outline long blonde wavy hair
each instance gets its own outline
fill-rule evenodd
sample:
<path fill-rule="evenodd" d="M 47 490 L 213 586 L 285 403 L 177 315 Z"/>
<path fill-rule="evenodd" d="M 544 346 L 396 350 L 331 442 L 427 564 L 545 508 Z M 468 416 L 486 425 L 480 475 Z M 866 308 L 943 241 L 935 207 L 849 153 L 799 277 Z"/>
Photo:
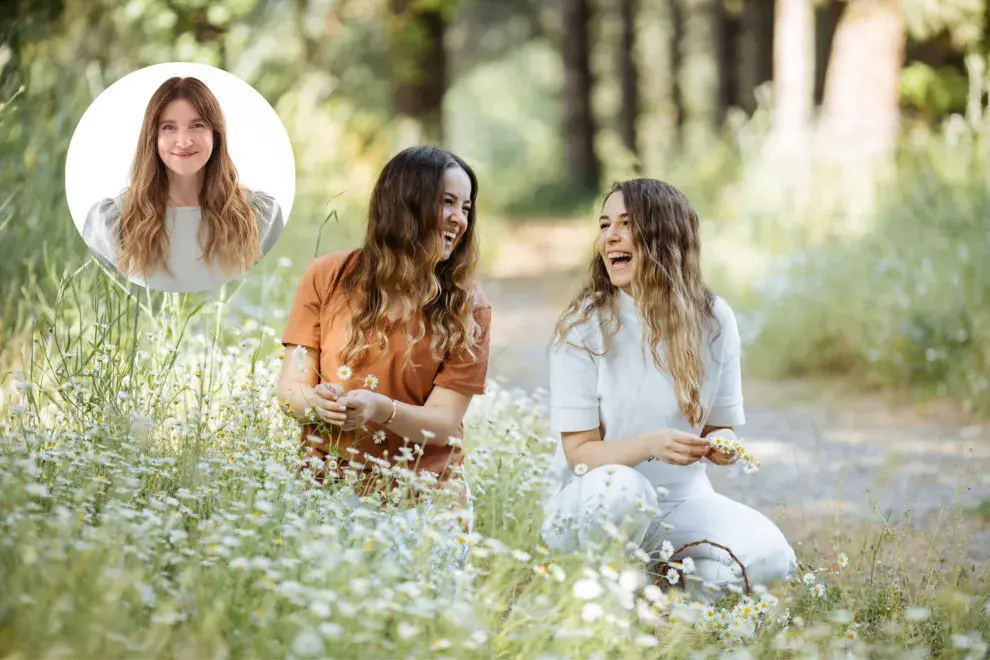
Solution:
<path fill-rule="evenodd" d="M 407 329 L 408 344 L 406 358 L 408 363 L 413 343 L 423 339 L 429 328 L 431 353 L 438 361 L 463 350 L 473 359 L 478 329 L 473 317 L 475 271 L 479 256 L 475 233 L 478 186 L 476 175 L 466 162 L 448 151 L 428 146 L 418 146 L 405 149 L 392 158 L 380 174 L 371 197 L 367 230 L 363 248 L 355 252 L 352 263 L 346 263 L 333 287 L 342 286 L 341 304 L 352 304 L 347 343 L 338 352 L 340 364 L 359 366 L 374 346 L 387 351 L 389 329 L 382 321 L 391 302 L 397 299 L 401 305 L 401 318 L 395 321 Z M 467 219 L 467 227 L 448 259 L 440 262 L 441 234 L 445 170 L 459 166 L 471 181 L 471 206 Z M 417 319 L 416 332 L 409 332 L 412 319 Z"/>
<path fill-rule="evenodd" d="M 261 256 L 258 225 L 250 199 L 253 195 L 239 184 L 237 170 L 228 152 L 225 120 L 218 99 L 204 83 L 193 77 L 173 77 L 164 82 L 153 95 L 146 108 L 118 228 L 118 267 L 125 273 L 146 275 L 157 270 L 171 274 L 168 266 L 169 240 L 164 221 L 169 195 L 167 168 L 158 153 L 159 118 L 167 105 L 178 98 L 187 100 L 213 132 L 213 150 L 206 164 L 200 199 L 202 211 L 199 236 L 205 261 L 219 263 L 225 272 L 244 272 Z"/>
<path fill-rule="evenodd" d="M 699 425 L 706 415 L 700 398 L 704 369 L 701 352 L 704 329 L 715 320 L 713 292 L 703 283 L 700 264 L 699 219 L 685 195 L 671 185 L 655 179 L 641 178 L 614 184 L 605 199 L 618 191 L 622 192 L 629 218 L 637 266 L 632 285 L 634 297 L 646 330 L 643 339 L 644 346 L 648 345 L 655 365 L 672 376 L 681 413 L 694 425 Z M 601 253 L 597 251 L 590 265 L 590 278 L 558 319 L 551 344 L 560 345 L 574 327 L 588 323 L 593 315 L 601 315 L 606 352 L 611 339 L 619 329 L 618 302 L 619 290 L 611 282 Z M 667 364 L 663 364 L 658 349 L 661 340 L 665 342 Z"/>

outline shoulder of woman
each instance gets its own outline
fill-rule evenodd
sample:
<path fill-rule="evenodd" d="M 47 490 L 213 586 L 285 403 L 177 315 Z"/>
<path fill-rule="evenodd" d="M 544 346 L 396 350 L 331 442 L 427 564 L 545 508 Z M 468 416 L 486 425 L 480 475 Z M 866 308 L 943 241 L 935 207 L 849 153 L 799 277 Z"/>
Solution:
<path fill-rule="evenodd" d="M 123 207 L 122 198 L 119 194 L 117 197 L 112 197 L 105 198 L 95 203 L 88 212 L 84 223 L 83 232 L 84 236 L 89 236 L 98 231 L 102 231 L 114 229 L 118 223 Z"/>
<path fill-rule="evenodd" d="M 564 343 L 589 349 L 595 351 L 604 351 L 605 320 L 601 311 L 595 309 L 590 301 L 582 301 L 577 310 L 568 314 L 565 320 L 566 333 L 561 339 Z M 580 318 L 587 312 L 587 319 Z M 563 318 L 563 312 L 560 318 Z"/>
<path fill-rule="evenodd" d="M 725 341 L 739 336 L 739 330 L 736 316 L 732 308 L 729 303 L 719 296 L 715 296 L 714 303 L 714 322 L 708 331 L 709 335 L 716 341 Z"/>
<path fill-rule="evenodd" d="M 720 326 L 725 329 L 729 325 L 735 325 L 736 321 L 735 313 L 727 301 L 723 298 L 716 295 L 714 298 L 714 315 Z"/>
<path fill-rule="evenodd" d="M 485 293 L 479 283 L 475 282 L 468 290 L 470 295 L 473 297 L 474 310 L 477 311 L 487 309 L 491 309 L 491 305 L 490 301 Z"/>
<path fill-rule="evenodd" d="M 341 273 L 342 269 L 353 263 L 353 258 L 359 250 L 340 250 L 313 258 L 306 267 L 306 277 L 311 278 L 322 292 L 329 291 L 331 284 Z"/>
<path fill-rule="evenodd" d="M 282 213 L 280 205 L 275 197 L 263 191 L 254 191 L 249 189 L 245 189 L 247 198 L 249 202 L 255 210 L 261 223 L 266 226 L 283 222 Z"/>

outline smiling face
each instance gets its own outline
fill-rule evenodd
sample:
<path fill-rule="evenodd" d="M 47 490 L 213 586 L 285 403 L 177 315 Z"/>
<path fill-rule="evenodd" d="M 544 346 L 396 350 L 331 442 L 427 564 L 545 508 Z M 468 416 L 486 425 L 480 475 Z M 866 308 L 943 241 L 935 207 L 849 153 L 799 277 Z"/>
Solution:
<path fill-rule="evenodd" d="M 185 99 L 176 99 L 165 106 L 158 120 L 158 154 L 162 161 L 171 172 L 181 176 L 188 176 L 196 174 L 205 166 L 213 152 L 214 142 L 213 128 L 199 115 L 192 103 Z"/>
<path fill-rule="evenodd" d="M 444 171 L 443 182 L 443 201 L 441 209 L 440 236 L 440 261 L 446 261 L 451 255 L 468 228 L 468 218 L 471 207 L 471 198 L 472 188 L 471 181 L 467 173 L 460 166 L 451 166 Z"/>
<path fill-rule="evenodd" d="M 631 220 L 628 214 L 622 190 L 616 190 L 604 202 L 599 220 L 600 233 L 597 242 L 598 251 L 605 265 L 606 271 L 613 285 L 628 294 L 632 295 L 632 285 L 636 271 L 638 252 L 634 243 L 631 226 Z"/>

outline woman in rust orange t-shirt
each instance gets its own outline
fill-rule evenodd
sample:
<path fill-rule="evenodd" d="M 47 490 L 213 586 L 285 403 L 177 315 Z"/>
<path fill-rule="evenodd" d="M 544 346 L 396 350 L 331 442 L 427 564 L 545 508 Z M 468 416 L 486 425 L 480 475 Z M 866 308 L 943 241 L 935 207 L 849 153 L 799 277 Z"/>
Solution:
<path fill-rule="evenodd" d="M 488 367 L 491 306 L 474 280 L 478 254 L 475 235 L 478 180 L 466 162 L 444 150 L 420 146 L 401 151 L 383 168 L 372 195 L 364 247 L 313 259 L 299 285 L 282 340 L 286 349 L 276 393 L 286 409 L 304 425 L 301 439 L 311 456 L 325 460 L 332 453 L 345 465 L 352 461 L 364 465 L 364 475 L 370 477 L 374 458 L 433 474 L 442 482 L 451 481 L 452 469 L 463 461 L 463 419 L 473 395 L 484 394 Z M 313 421 L 320 421 L 333 432 L 317 434 Z M 380 483 L 366 478 L 364 484 Z"/>

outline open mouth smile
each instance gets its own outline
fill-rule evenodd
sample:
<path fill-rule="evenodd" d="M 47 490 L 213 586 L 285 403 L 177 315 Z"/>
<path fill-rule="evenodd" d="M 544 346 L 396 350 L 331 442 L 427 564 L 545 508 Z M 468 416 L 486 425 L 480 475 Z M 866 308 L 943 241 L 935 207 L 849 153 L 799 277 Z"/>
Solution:
<path fill-rule="evenodd" d="M 452 248 L 453 244 L 457 237 L 457 231 L 448 230 L 443 232 L 442 234 L 444 241 L 444 248 Z"/>
<path fill-rule="evenodd" d="M 615 250 L 613 251 L 609 251 L 606 256 L 612 268 L 616 270 L 624 270 L 631 261 L 633 257 L 631 252 Z"/>

